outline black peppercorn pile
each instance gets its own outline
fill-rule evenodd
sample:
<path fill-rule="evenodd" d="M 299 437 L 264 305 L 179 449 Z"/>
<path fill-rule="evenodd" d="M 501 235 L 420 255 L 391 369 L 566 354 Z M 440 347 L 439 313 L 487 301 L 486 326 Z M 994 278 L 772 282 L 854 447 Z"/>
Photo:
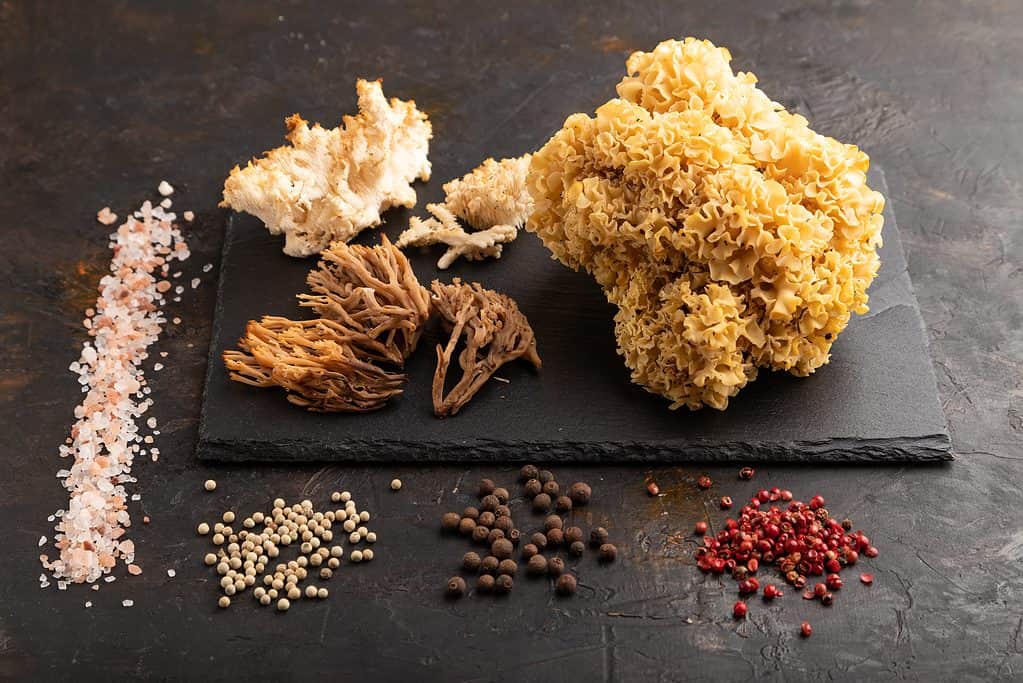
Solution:
<path fill-rule="evenodd" d="M 526 464 L 519 473 L 525 499 L 529 500 L 534 513 L 545 514 L 543 528 L 531 534 L 521 548 L 521 559 L 526 562 L 526 575 L 536 578 L 547 576 L 553 580 L 555 592 L 567 596 L 576 593 L 577 577 L 567 569 L 565 558 L 558 555 L 547 557 L 544 552 L 557 553 L 564 548 L 572 560 L 584 555 L 586 535 L 579 526 L 567 526 L 562 514 L 571 514 L 574 508 L 588 505 L 592 496 L 592 488 L 586 482 L 576 482 L 563 491 L 552 472 Z M 462 513 L 448 512 L 441 519 L 442 529 L 469 538 L 489 551 L 483 556 L 474 551 L 466 552 L 461 561 L 461 571 L 477 575 L 476 592 L 506 594 L 512 590 L 519 566 L 512 557 L 523 536 L 511 516 L 508 489 L 498 486 L 490 479 L 483 479 L 479 486 L 479 507 L 466 507 Z M 608 542 L 609 534 L 604 527 L 595 527 L 588 535 L 590 546 L 597 550 L 601 562 L 613 562 L 617 556 L 617 548 Z M 469 590 L 465 581 L 460 575 L 448 579 L 446 591 L 451 597 L 461 597 Z"/>

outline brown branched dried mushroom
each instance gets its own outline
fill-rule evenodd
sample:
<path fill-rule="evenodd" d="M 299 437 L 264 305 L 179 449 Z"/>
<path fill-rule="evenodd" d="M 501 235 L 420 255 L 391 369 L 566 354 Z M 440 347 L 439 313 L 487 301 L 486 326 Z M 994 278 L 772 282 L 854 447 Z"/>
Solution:
<path fill-rule="evenodd" d="M 541 367 L 541 360 L 537 353 L 534 332 L 514 301 L 505 295 L 484 288 L 477 283 L 466 284 L 456 277 L 451 284 L 432 282 L 433 304 L 451 332 L 446 346 L 437 345 L 438 364 L 433 378 L 433 401 L 435 414 L 439 417 L 453 416 L 472 398 L 501 365 L 521 357 L 529 361 L 537 368 Z M 464 339 L 465 346 L 457 360 L 464 373 L 456 384 L 445 396 L 444 387 L 448 369 L 459 339 Z"/>
<path fill-rule="evenodd" d="M 250 321 L 237 349 L 224 351 L 223 358 L 232 380 L 260 387 L 280 386 L 288 391 L 288 401 L 316 412 L 365 412 L 382 408 L 391 397 L 401 393 L 405 375 L 380 368 L 373 360 L 400 366 L 415 347 L 430 312 L 430 293 L 419 284 L 405 256 L 384 237 L 377 247 L 335 243 L 322 253 L 321 262 L 306 278 L 313 294 L 299 295 L 301 305 L 315 310 L 322 317 L 302 322 L 268 315 L 260 321 Z"/>
<path fill-rule="evenodd" d="M 258 387 L 279 386 L 287 390 L 290 402 L 316 412 L 364 412 L 380 408 L 392 397 L 401 393 L 405 378 L 404 374 L 388 372 L 373 364 L 357 357 L 349 342 L 351 332 L 334 321 L 323 319 L 295 321 L 279 317 L 268 316 L 259 321 L 250 321 L 239 343 L 239 350 L 224 351 L 223 358 L 232 380 Z"/>
<path fill-rule="evenodd" d="M 430 315 L 430 294 L 418 281 L 405 255 L 386 238 L 382 236 L 381 244 L 373 247 L 336 242 L 322 252 L 318 266 L 309 273 L 307 281 L 313 294 L 299 294 L 300 305 L 314 309 L 321 317 L 337 321 L 352 331 L 351 345 L 366 358 L 388 362 L 400 366 L 415 348 L 425 323 Z"/>

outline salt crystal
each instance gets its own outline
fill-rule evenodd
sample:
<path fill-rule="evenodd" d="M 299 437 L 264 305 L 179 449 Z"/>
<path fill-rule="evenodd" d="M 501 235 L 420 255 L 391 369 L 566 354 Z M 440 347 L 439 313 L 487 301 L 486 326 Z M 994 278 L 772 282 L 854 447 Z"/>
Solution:
<path fill-rule="evenodd" d="M 94 584 L 90 587 L 94 591 L 99 591 L 100 587 L 98 584 Z"/>
<path fill-rule="evenodd" d="M 211 271 L 213 267 L 213 263 L 206 263 L 202 268 L 202 272 L 206 273 Z"/>
<path fill-rule="evenodd" d="M 176 575 L 176 571 L 173 569 L 168 569 L 167 571 L 167 575 L 173 579 Z"/>
<path fill-rule="evenodd" d="M 134 601 L 130 599 L 126 599 L 122 601 L 122 605 L 127 608 L 129 608 L 133 606 L 134 605 Z"/>
<path fill-rule="evenodd" d="M 180 300 L 182 300 L 180 296 L 177 296 L 173 297 L 173 302 L 177 303 L 182 301 Z"/>
<path fill-rule="evenodd" d="M 41 547 L 45 545 L 47 542 L 47 537 L 45 536 L 41 536 L 38 542 L 37 547 Z"/>
<path fill-rule="evenodd" d="M 162 358 L 166 358 L 168 356 L 168 352 L 164 351 L 163 351 L 159 353 Z"/>
<path fill-rule="evenodd" d="M 181 323 L 181 318 L 179 317 L 174 317 L 172 320 L 173 324 L 177 325 Z"/>
<path fill-rule="evenodd" d="M 117 214 L 112 212 L 108 206 L 104 206 L 97 214 L 97 221 L 104 225 L 110 225 L 117 221 Z"/>
<path fill-rule="evenodd" d="M 166 180 L 162 180 L 158 187 L 158 191 L 161 195 L 165 197 L 170 195 L 174 193 L 174 188 Z"/>
<path fill-rule="evenodd" d="M 68 585 L 66 581 L 58 581 L 57 583 L 58 589 L 62 591 L 67 590 L 67 585 Z"/>
<path fill-rule="evenodd" d="M 161 363 L 155 363 L 153 367 L 154 371 L 159 371 L 163 369 L 164 365 Z"/>
<path fill-rule="evenodd" d="M 91 608 L 93 604 L 91 601 L 86 601 L 84 604 L 85 608 Z"/>
<path fill-rule="evenodd" d="M 167 209 L 171 208 L 172 204 L 172 199 L 171 201 L 168 197 L 160 202 L 160 206 L 165 209 Z"/>
<path fill-rule="evenodd" d="M 157 421 L 155 417 L 151 417 L 146 421 L 146 425 L 151 429 L 155 429 L 157 425 Z"/>
<path fill-rule="evenodd" d="M 201 281 L 200 278 L 193 278 L 191 281 L 191 287 L 192 289 L 196 289 L 199 285 Z"/>
<path fill-rule="evenodd" d="M 141 500 L 141 495 L 136 493 L 131 496 L 131 500 L 136 502 Z"/>
<path fill-rule="evenodd" d="M 117 577 L 110 575 L 106 576 L 105 576 L 103 580 L 107 583 L 115 582 L 116 578 Z"/>
<path fill-rule="evenodd" d="M 193 221 L 194 217 L 194 213 L 193 212 L 189 210 L 190 211 L 185 211 L 183 214 L 184 219 L 189 222 Z"/>
<path fill-rule="evenodd" d="M 171 276 L 174 278 L 179 278 L 183 275 L 182 271 L 177 271 Z"/>
<path fill-rule="evenodd" d="M 182 294 L 184 290 L 184 286 L 178 285 L 180 286 L 176 286 L 174 290 L 176 294 Z"/>

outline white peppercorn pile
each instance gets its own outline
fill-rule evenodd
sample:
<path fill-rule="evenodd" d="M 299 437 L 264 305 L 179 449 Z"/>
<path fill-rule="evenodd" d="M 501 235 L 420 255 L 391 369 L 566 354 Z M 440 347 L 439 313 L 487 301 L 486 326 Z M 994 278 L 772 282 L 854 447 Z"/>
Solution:
<path fill-rule="evenodd" d="M 543 527 L 522 541 L 521 557 L 526 564 L 526 575 L 532 578 L 546 576 L 557 594 L 567 596 L 575 593 L 577 582 L 566 566 L 566 559 L 556 554 L 561 548 L 567 550 L 571 559 L 577 560 L 585 551 L 585 535 L 580 527 L 565 523 L 568 518 L 551 512 L 552 507 L 559 513 L 571 516 L 575 508 L 589 504 L 593 489 L 584 482 L 576 482 L 564 490 L 550 471 L 527 465 L 519 471 L 525 498 L 534 512 L 546 514 Z M 509 491 L 488 479 L 482 479 L 478 489 L 479 507 L 466 507 L 461 514 L 454 512 L 445 513 L 441 520 L 442 530 L 460 534 L 489 549 L 485 556 L 471 550 L 462 557 L 459 568 L 464 572 L 478 575 L 475 592 L 505 594 L 511 591 L 518 566 L 513 558 L 514 550 L 523 538 L 511 515 Z M 598 549 L 602 562 L 613 561 L 618 550 L 608 542 L 608 532 L 602 527 L 596 527 L 589 534 L 591 546 Z M 455 575 L 446 582 L 445 591 L 451 598 L 460 598 L 468 592 L 465 580 Z M 552 558 L 544 557 L 545 550 L 555 554 Z"/>
<path fill-rule="evenodd" d="M 360 509 L 349 491 L 334 491 L 330 497 L 331 502 L 344 506 L 320 511 L 307 499 L 290 505 L 282 498 L 275 499 L 268 512 L 258 511 L 242 518 L 231 510 L 224 511 L 217 523 L 200 522 L 196 527 L 198 535 L 205 536 L 212 532 L 211 542 L 217 550 L 204 554 L 203 563 L 214 568 L 219 578 L 218 585 L 223 595 L 218 600 L 219 607 L 228 608 L 235 597 L 251 588 L 253 597 L 262 606 L 276 605 L 278 611 L 286 611 L 303 599 L 321 600 L 330 596 L 327 588 L 313 582 L 330 580 L 341 565 L 345 554 L 341 539 L 346 538 L 351 546 L 376 543 L 378 535 L 366 526 L 372 517 L 369 511 Z M 374 558 L 374 551 L 367 547 L 351 548 L 349 563 L 369 562 Z M 292 560 L 284 561 L 280 553 L 293 545 L 297 551 Z M 336 531 L 338 526 L 346 533 Z"/>

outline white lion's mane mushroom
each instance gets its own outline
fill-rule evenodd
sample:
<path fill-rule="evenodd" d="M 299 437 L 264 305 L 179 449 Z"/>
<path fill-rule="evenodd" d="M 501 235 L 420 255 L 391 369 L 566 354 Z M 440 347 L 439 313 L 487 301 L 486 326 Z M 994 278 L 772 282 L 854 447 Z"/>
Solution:
<path fill-rule="evenodd" d="M 531 155 L 527 154 L 520 157 L 504 159 L 499 162 L 491 158 L 469 173 L 444 185 L 445 199 L 444 204 L 428 204 L 426 208 L 434 217 L 425 219 L 412 217 L 408 228 L 399 237 L 396 243 L 400 248 L 444 244 L 449 247 L 436 265 L 441 269 L 447 269 L 459 256 L 473 261 L 489 257 L 500 258 L 503 244 L 516 240 L 518 230 L 528 218 L 533 206 L 525 181 L 528 172 Z M 474 228 L 476 232 L 467 232 L 458 222 L 458 217 Z"/>
<path fill-rule="evenodd" d="M 427 181 L 432 173 L 427 151 L 432 133 L 426 114 L 418 110 L 413 100 L 385 99 L 380 81 L 358 80 L 357 84 L 359 115 L 343 117 L 343 125 L 329 129 L 309 124 L 296 113 L 286 119 L 288 145 L 268 151 L 262 159 L 250 161 L 244 169 L 236 166 L 225 181 L 222 205 L 252 214 L 261 219 L 272 234 L 285 234 L 284 253 L 301 258 L 317 253 L 336 240 L 348 241 L 364 229 L 380 224 L 382 212 L 393 206 L 414 207 L 417 194 L 410 184 L 417 179 Z"/>

